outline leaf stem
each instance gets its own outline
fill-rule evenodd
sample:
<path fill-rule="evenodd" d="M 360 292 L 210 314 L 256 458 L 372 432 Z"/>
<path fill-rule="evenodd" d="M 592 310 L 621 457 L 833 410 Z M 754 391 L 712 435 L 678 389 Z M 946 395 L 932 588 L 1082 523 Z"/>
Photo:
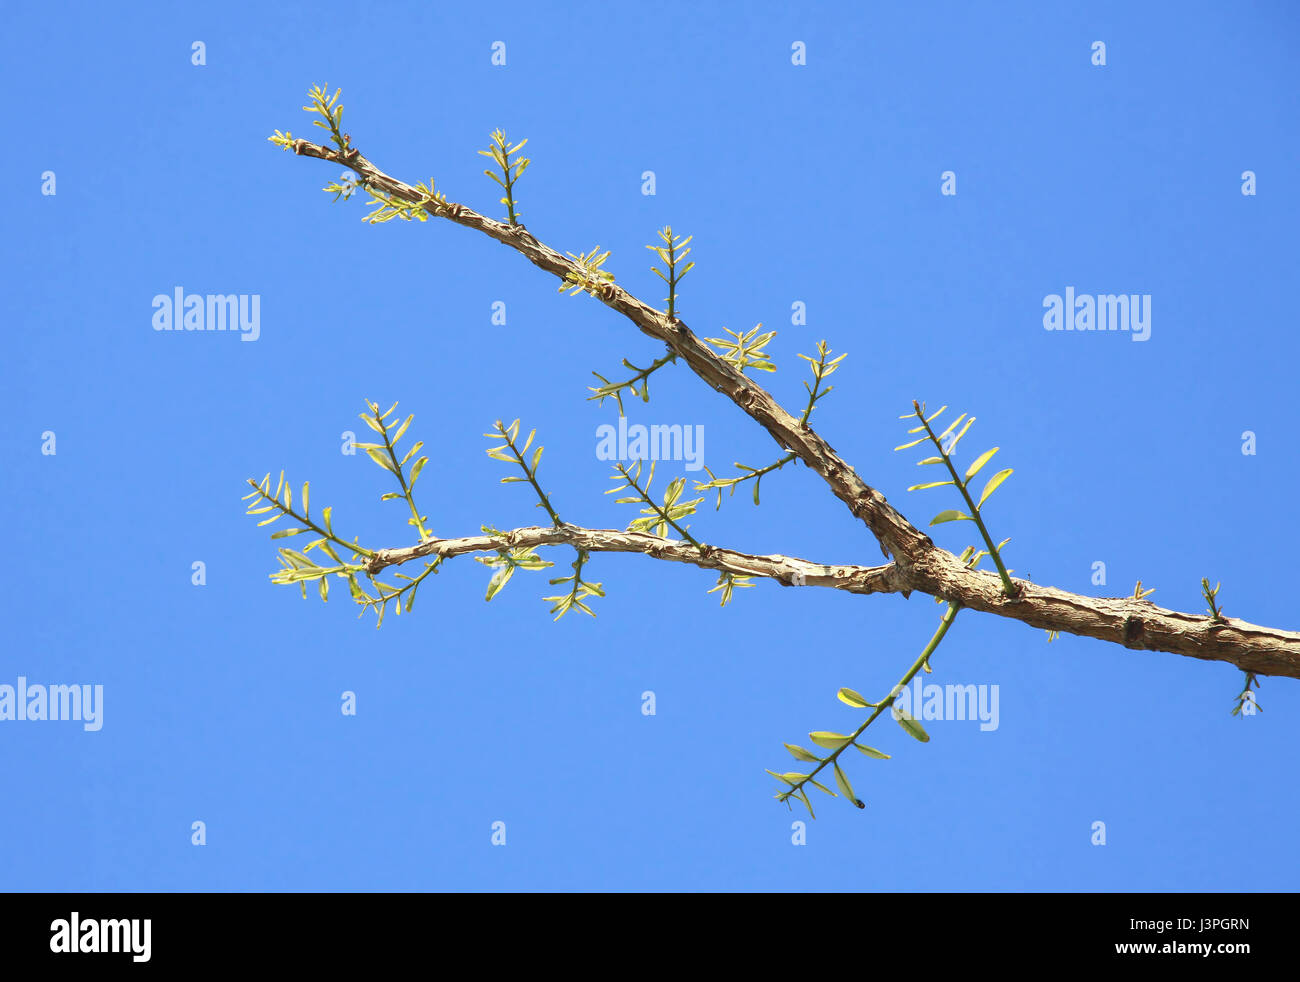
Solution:
<path fill-rule="evenodd" d="M 379 419 L 383 435 L 384 443 L 390 459 L 393 472 L 396 476 L 414 520 L 414 524 L 419 532 L 421 541 L 431 537 L 432 533 L 425 530 L 422 518 L 413 500 L 413 490 L 407 483 L 404 476 L 402 466 L 396 455 L 394 446 L 390 439 L 388 425 Z M 372 411 L 378 418 L 378 406 L 372 404 Z"/>
<path fill-rule="evenodd" d="M 646 381 L 650 375 L 666 364 L 675 362 L 678 354 L 670 350 L 664 357 L 654 360 L 648 368 L 640 369 L 625 358 L 622 364 L 628 368 L 637 370 L 637 374 L 623 382 L 611 383 L 596 372 L 591 373 L 606 384 L 599 387 L 589 387 L 595 394 L 587 399 L 590 401 L 597 400 L 599 405 L 605 398 L 614 397 L 618 403 L 620 416 L 626 416 L 620 394 L 623 389 L 632 388 L 634 396 L 638 394 L 635 390 L 636 383 Z M 641 396 L 644 401 L 648 402 L 648 388 L 643 385 Z"/>
<path fill-rule="evenodd" d="M 321 528 L 304 515 L 299 515 L 290 508 L 285 507 L 278 499 L 272 496 L 253 480 L 248 478 L 247 483 L 265 500 L 284 514 L 299 522 L 319 535 L 357 554 L 372 558 L 376 555 L 374 551 L 365 548 L 355 543 L 346 542 L 331 531 Z"/>
<path fill-rule="evenodd" d="M 668 512 L 655 503 L 648 493 L 639 486 L 626 467 L 620 463 L 615 466 L 631 488 L 637 491 L 643 502 L 650 506 L 660 518 L 674 529 L 687 541 L 703 552 L 706 547 L 696 539 L 685 529 L 669 516 Z"/>
<path fill-rule="evenodd" d="M 978 509 L 952 463 L 951 457 L 945 450 L 926 418 L 919 402 L 913 401 L 916 414 L 930 439 L 934 444 L 953 479 L 954 484 L 961 494 L 996 566 L 1003 585 L 1005 595 L 1013 598 L 1019 595 L 1019 589 L 1012 581 L 999 553 L 990 536 Z"/>
<path fill-rule="evenodd" d="M 923 668 L 932 654 L 942 641 L 961 607 L 957 602 L 951 602 L 933 636 L 916 660 L 884 700 L 876 704 L 875 709 L 865 722 L 855 730 L 848 740 L 819 763 L 817 767 L 787 791 L 780 794 L 780 800 L 784 801 L 796 793 L 803 791 L 805 785 L 829 764 L 833 764 L 844 750 L 853 745 L 860 736 L 884 711 L 893 705 L 898 695 Z"/>
<path fill-rule="evenodd" d="M 523 471 L 538 497 L 541 504 L 550 517 L 555 528 L 564 524 L 551 504 L 548 497 L 541 487 L 536 478 L 535 471 L 531 469 L 523 458 L 507 428 L 498 421 L 497 426 L 502 437 L 515 455 L 516 461 Z"/>

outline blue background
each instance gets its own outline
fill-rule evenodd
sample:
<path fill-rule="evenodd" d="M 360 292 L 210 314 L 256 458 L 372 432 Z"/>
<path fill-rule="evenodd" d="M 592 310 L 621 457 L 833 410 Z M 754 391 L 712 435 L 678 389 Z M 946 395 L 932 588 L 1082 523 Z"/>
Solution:
<path fill-rule="evenodd" d="M 277 128 L 321 140 L 300 109 L 311 84 L 343 87 L 344 129 L 379 168 L 500 218 L 481 150 L 495 127 L 530 141 L 519 206 L 530 231 L 561 252 L 608 247 L 619 282 L 651 303 L 664 295 L 645 246 L 666 222 L 696 239 L 679 310 L 701 336 L 766 324 L 780 373 L 759 379 L 798 412 L 808 353 L 822 337 L 849 356 L 814 421 L 829 443 L 919 525 L 953 503 L 940 491 L 905 493 L 918 474 L 899 419 L 914 397 L 977 415 L 963 460 L 992 445 L 1016 472 L 985 511 L 1017 574 L 1090 595 L 1128 595 L 1139 578 L 1163 607 L 1200 611 L 1199 577 L 1221 580 L 1228 615 L 1295 628 L 1295 230 L 1300 221 L 1296 7 L 1288 4 L 908 4 L 366 4 L 6 5 L 1 67 L 10 140 L 0 163 L 6 202 L 3 472 L 5 633 L 0 680 L 105 685 L 103 731 L 68 723 L 0 723 L 0 888 L 31 890 L 1277 890 L 1297 887 L 1295 752 L 1300 686 L 1265 678 L 1257 717 L 1229 716 L 1242 676 L 1236 668 L 1044 632 L 989 615 L 961 614 L 926 681 L 1000 685 L 1000 728 L 936 721 L 921 746 L 885 718 L 869 739 L 895 758 L 848 762 L 864 811 L 824 798 L 800 848 L 764 768 L 791 769 L 781 742 L 855 725 L 838 686 L 884 696 L 930 635 L 942 610 L 927 597 L 861 597 L 759 584 L 719 610 L 711 573 L 637 556 L 595 556 L 588 571 L 608 589 L 597 618 L 548 616 L 544 574 L 521 574 L 486 606 L 487 568 L 460 558 L 424 586 L 412 617 L 361 620 L 338 585 L 328 606 L 267 582 L 275 547 L 242 511 L 243 480 L 284 468 L 345 531 L 376 547 L 410 542 L 401 502 L 379 503 L 386 474 L 338 448 L 367 397 L 417 415 L 411 433 L 434 450 L 418 495 L 438 535 L 533 524 L 544 516 L 484 451 L 493 419 L 521 417 L 547 447 L 540 474 L 562 517 L 591 527 L 623 527 L 634 510 L 614 503 L 594 432 L 616 412 L 584 400 L 592 377 L 662 350 L 591 298 L 558 296 L 555 281 L 491 240 L 445 222 L 363 225 L 364 205 L 320 194 L 341 168 L 281 152 L 265 139 Z M 879 563 L 879 547 L 810 471 L 789 467 L 765 480 L 759 509 L 742 492 L 691 526 L 708 542 L 829 562 Z M 629 405 L 631 422 L 703 425 L 706 461 L 719 474 L 781 454 L 760 428 L 678 365 L 656 375 L 651 405 Z M 1065 290 L 1152 294 L 1152 339 L 1043 331 L 1042 298 Z M 261 340 L 153 331 L 151 298 L 175 290 L 261 295 Z M 972 539 L 970 526 L 942 525 L 935 540 L 957 552 Z M 358 716 L 340 714 L 343 691 L 357 692 Z M 1258 174 L 1258 196 L 1242 196 L 1242 171 Z M 939 194 L 944 170 L 956 171 L 958 195 Z M 1106 41 L 1107 66 L 1090 64 L 1092 41 Z M 193 821 L 207 823 L 207 846 L 190 845 Z M 507 847 L 490 845 L 494 821 L 507 823 Z M 495 40 L 507 42 L 507 67 L 490 64 Z M 643 691 L 657 693 L 657 716 L 640 714 Z M 807 43 L 807 66 L 791 65 L 792 42 Z M 206 563 L 207 586 L 190 585 L 192 562 Z M 789 323 L 794 301 L 807 303 L 807 326 Z M 192 41 L 206 42 L 206 66 L 191 65 Z M 57 196 L 39 193 L 45 170 L 57 174 Z"/>

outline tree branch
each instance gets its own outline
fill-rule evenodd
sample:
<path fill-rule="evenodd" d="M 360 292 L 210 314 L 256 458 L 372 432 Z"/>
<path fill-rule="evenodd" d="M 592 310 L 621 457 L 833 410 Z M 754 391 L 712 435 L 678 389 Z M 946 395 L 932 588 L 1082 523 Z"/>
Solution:
<path fill-rule="evenodd" d="M 860 594 L 899 592 L 902 587 L 896 563 L 872 567 L 820 564 L 781 555 L 755 555 L 709 545 L 700 547 L 685 541 L 664 538 L 649 533 L 585 528 L 563 523 L 553 527 L 527 527 L 490 535 L 426 540 L 412 547 L 379 550 L 366 564 L 366 572 L 373 575 L 388 567 L 430 556 L 446 558 L 478 552 L 492 552 L 553 545 L 568 545 L 591 552 L 641 553 L 659 559 L 745 576 L 761 576 L 789 585 L 828 587 Z"/>
<path fill-rule="evenodd" d="M 907 561 L 933 548 L 930 538 L 910 524 L 879 492 L 866 484 L 815 431 L 786 412 L 771 395 L 714 352 L 678 318 L 671 319 L 611 282 L 596 286 L 594 296 L 626 317 L 642 332 L 669 345 L 704 382 L 725 395 L 763 427 L 783 449 L 794 452 L 811 469 L 823 477 L 831 489 L 875 535 L 886 554 Z M 339 151 L 298 139 L 291 144 L 295 153 L 340 164 L 353 170 L 364 184 L 406 202 L 430 207 L 430 211 L 461 225 L 479 231 L 516 250 L 536 266 L 562 279 L 584 273 L 581 266 L 538 241 L 525 227 L 495 221 L 457 203 L 435 206 L 416 189 L 381 172 L 356 150 Z"/>
<path fill-rule="evenodd" d="M 1091 598 L 1013 578 L 1021 593 L 1015 598 L 1006 597 L 999 575 L 969 569 L 949 552 L 935 548 L 924 560 L 908 568 L 902 579 L 909 588 L 976 610 L 1011 618 L 1034 627 L 1113 642 L 1130 649 L 1162 651 L 1204 660 L 1229 662 L 1246 671 L 1300 679 L 1300 633 L 1264 627 L 1231 617 L 1217 621 L 1207 614 L 1187 614 L 1159 607 L 1147 600 L 1128 598 Z"/>
<path fill-rule="evenodd" d="M 1007 598 L 997 574 L 970 570 L 950 553 L 937 549 L 921 567 L 889 563 L 881 566 L 829 565 L 781 555 L 757 555 L 705 544 L 703 551 L 688 542 L 637 532 L 588 529 L 564 523 L 557 527 L 524 527 L 500 534 L 428 540 L 410 547 L 379 550 L 365 565 L 372 576 L 387 567 L 430 556 L 447 558 L 472 553 L 565 544 L 593 552 L 640 553 L 651 557 L 739 575 L 769 578 L 781 583 L 834 588 L 857 594 L 922 592 L 971 609 L 1014 619 L 1034 627 L 1112 642 L 1131 649 L 1161 651 L 1207 660 L 1228 662 L 1255 674 L 1300 678 L 1300 633 L 1276 630 L 1237 619 L 1185 614 L 1131 598 L 1090 598 L 1016 579 L 1022 593 L 1015 599 Z"/>
<path fill-rule="evenodd" d="M 629 319 L 641 332 L 668 345 L 702 379 L 766 429 L 780 447 L 797 455 L 868 528 L 895 562 L 882 567 L 825 567 L 777 556 L 761 557 L 710 547 L 705 554 L 693 546 L 639 533 L 562 528 L 517 530 L 518 541 L 480 537 L 430 540 L 409 549 L 385 550 L 369 562 L 378 569 L 424 555 L 449 555 L 530 544 L 570 543 L 592 551 L 640 552 L 659 558 L 788 582 L 796 571 L 809 583 L 863 593 L 920 591 L 961 606 L 1009 617 L 1042 629 L 1092 637 L 1134 649 L 1159 650 L 1206 660 L 1225 661 L 1254 674 L 1300 678 L 1300 634 L 1252 625 L 1241 620 L 1180 613 L 1134 598 L 1090 598 L 1014 579 L 1020 595 L 1007 598 L 997 576 L 970 569 L 953 554 L 939 548 L 870 486 L 805 422 L 792 417 L 766 391 L 718 355 L 679 320 L 649 306 L 612 282 L 593 282 L 588 292 Z M 534 265 L 562 279 L 590 279 L 583 267 L 538 241 L 524 226 L 497 222 L 459 204 L 433 199 L 376 168 L 344 138 L 345 150 L 335 150 L 300 139 L 289 144 L 295 153 L 347 166 L 368 187 L 485 234 L 520 253 Z"/>

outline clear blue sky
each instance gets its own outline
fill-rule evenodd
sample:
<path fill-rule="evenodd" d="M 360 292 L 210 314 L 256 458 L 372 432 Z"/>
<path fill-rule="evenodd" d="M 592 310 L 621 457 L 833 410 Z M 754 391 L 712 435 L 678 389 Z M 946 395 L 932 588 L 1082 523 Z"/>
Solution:
<path fill-rule="evenodd" d="M 277 128 L 317 137 L 300 108 L 312 83 L 344 88 L 344 128 L 379 167 L 493 215 L 503 211 L 478 155 L 495 127 L 530 141 L 519 206 L 531 232 L 562 252 L 608 247 L 619 282 L 651 302 L 664 295 L 644 246 L 666 222 L 696 239 L 680 312 L 704 337 L 761 323 L 776 330 L 773 394 L 798 411 L 807 353 L 823 338 L 849 355 L 815 421 L 859 473 L 919 524 L 950 503 L 941 492 L 905 493 L 919 479 L 898 418 L 914 397 L 977 415 L 964 458 L 992 445 L 1016 472 L 986 510 L 1017 574 L 1086 594 L 1128 595 L 1139 578 L 1162 606 L 1198 611 L 1200 576 L 1220 581 L 1228 615 L 1295 629 L 1295 233 L 1300 217 L 1296 8 L 1283 3 L 1020 5 L 587 4 L 504 4 L 8 5 L 0 62 L 9 120 L 4 176 L 8 425 L 1 429 L 6 552 L 0 682 L 102 683 L 105 724 L 0 721 L 0 888 L 92 890 L 1277 890 L 1297 887 L 1295 745 L 1300 732 L 1300 685 L 1266 678 L 1255 718 L 1229 716 L 1242 674 L 1230 667 L 1044 632 L 970 611 L 959 616 L 928 681 L 999 686 L 1000 726 L 937 720 L 924 746 L 884 719 L 869 740 L 895 758 L 848 762 L 864 811 L 824 798 L 802 848 L 763 768 L 791 769 L 781 743 L 856 725 L 838 686 L 883 696 L 931 634 L 941 611 L 928 597 L 862 597 L 762 583 L 719 610 L 710 573 L 635 556 L 596 556 L 589 570 L 608 590 L 597 617 L 550 622 L 543 574 L 522 574 L 486 605 L 487 568 L 461 558 L 424 587 L 414 612 L 375 631 L 337 587 L 328 606 L 267 582 L 276 548 L 239 502 L 244 479 L 285 468 L 344 529 L 377 546 L 407 544 L 409 532 L 378 467 L 338 451 L 365 398 L 399 403 L 435 455 L 421 480 L 422 507 L 441 536 L 535 523 L 542 514 L 483 452 L 493 419 L 521 417 L 547 447 L 541 476 L 566 520 L 622 528 L 634 510 L 614 503 L 594 434 L 615 412 L 584 400 L 593 377 L 661 350 L 596 301 L 557 295 L 555 281 L 496 243 L 444 222 L 366 226 L 360 201 L 335 204 L 320 190 L 341 168 L 282 153 L 265 139 Z M 707 542 L 828 562 L 879 563 L 878 546 L 809 470 L 787 468 L 765 480 L 759 509 L 742 492 L 692 525 Z M 679 367 L 665 371 L 632 422 L 703 425 L 709 466 L 770 463 L 780 450 L 737 409 Z M 261 296 L 261 338 L 153 331 L 151 300 L 175 290 Z M 1042 298 L 1065 291 L 1152 295 L 1152 337 L 1044 331 Z M 957 551 L 970 541 L 969 526 L 941 526 L 935 540 Z M 358 716 L 340 714 L 342 691 L 357 692 Z M 191 822 L 206 822 L 208 845 L 191 846 Z M 657 693 L 657 716 L 640 714 L 643 691 Z M 494 821 L 506 822 L 507 846 L 490 845 Z M 806 42 L 807 65 L 791 65 L 792 42 Z"/>

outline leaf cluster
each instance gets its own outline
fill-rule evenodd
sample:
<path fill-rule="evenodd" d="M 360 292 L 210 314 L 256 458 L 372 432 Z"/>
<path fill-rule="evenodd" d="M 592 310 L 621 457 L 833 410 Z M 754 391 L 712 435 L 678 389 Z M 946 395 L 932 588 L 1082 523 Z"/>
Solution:
<path fill-rule="evenodd" d="M 766 346 L 779 332 L 771 331 L 760 333 L 761 323 L 747 333 L 734 332 L 724 327 L 723 332 L 731 336 L 727 338 L 705 338 L 706 342 L 718 349 L 722 359 L 742 373 L 748 368 L 769 372 L 776 372 L 776 367 L 765 350 Z"/>
<path fill-rule="evenodd" d="M 694 261 L 684 262 L 685 258 L 690 252 L 689 244 L 693 236 L 684 237 L 673 234 L 671 226 L 666 226 L 657 233 L 664 244 L 660 246 L 652 245 L 645 246 L 656 254 L 667 270 L 665 271 L 653 266 L 650 269 L 667 284 L 669 289 L 669 296 L 664 299 L 668 305 L 666 313 L 670 319 L 677 318 L 677 308 L 678 284 L 696 265 Z"/>
<path fill-rule="evenodd" d="M 580 269 L 576 271 L 569 271 L 557 292 L 567 292 L 572 296 L 585 292 L 593 296 L 600 296 L 603 288 L 614 283 L 615 278 L 613 273 L 603 269 L 604 264 L 610 256 L 610 250 L 603 251 L 597 246 L 588 252 L 578 254 L 566 253 Z"/>
<path fill-rule="evenodd" d="M 477 151 L 481 155 L 490 157 L 498 166 L 502 172 L 500 176 L 490 170 L 485 170 L 484 174 L 499 184 L 505 193 L 498 202 L 508 207 L 508 221 L 510 225 L 519 225 L 514 194 L 514 185 L 532 161 L 524 156 L 510 160 L 527 142 L 527 138 L 511 146 L 504 132 L 498 129 L 491 134 L 492 145 L 486 150 Z"/>
<path fill-rule="evenodd" d="M 949 408 L 945 406 L 927 416 L 921 403 L 913 401 L 913 412 L 899 417 L 904 420 L 916 419 L 920 424 L 908 430 L 909 434 L 922 433 L 920 437 L 894 449 L 899 452 L 929 442 L 937 453 L 917 462 L 919 466 L 943 464 L 950 476 L 946 479 L 913 485 L 907 489 L 913 491 L 952 486 L 959 490 L 968 510 L 947 509 L 938 513 L 930 522 L 931 527 L 953 521 L 970 521 L 975 523 L 985 543 L 985 554 L 992 557 L 1003 582 L 1003 589 L 1007 596 L 1015 596 L 1017 592 L 999 553 L 1009 538 L 995 547 L 982 517 L 981 508 L 990 497 L 1014 471 L 1010 468 L 998 472 L 986 483 L 978 501 L 973 500 L 968 489 L 970 482 L 1000 449 L 995 447 L 980 454 L 960 477 L 952 457 L 958 445 L 976 420 L 964 413 L 954 419 L 942 433 L 936 434 L 931 424 Z"/>

